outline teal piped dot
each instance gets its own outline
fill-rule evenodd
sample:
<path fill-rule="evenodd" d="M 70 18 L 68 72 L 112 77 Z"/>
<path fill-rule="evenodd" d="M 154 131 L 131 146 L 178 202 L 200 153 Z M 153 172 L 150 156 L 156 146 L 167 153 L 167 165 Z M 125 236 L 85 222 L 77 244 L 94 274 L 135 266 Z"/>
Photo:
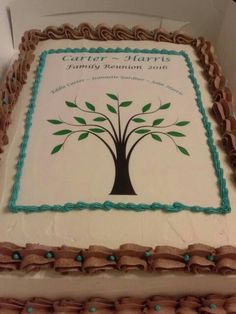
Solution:
<path fill-rule="evenodd" d="M 110 255 L 110 257 L 109 255 L 107 259 L 110 261 L 116 261 L 116 259 L 117 259 L 115 255 Z"/>
<path fill-rule="evenodd" d="M 184 254 L 186 255 L 183 255 L 183 258 L 185 262 L 188 262 L 190 260 L 190 256 L 188 254 Z"/>
<path fill-rule="evenodd" d="M 208 260 L 210 261 L 214 261 L 215 257 L 213 254 L 209 254 L 207 257 Z"/>
<path fill-rule="evenodd" d="M 88 311 L 91 313 L 97 312 L 96 311 L 96 307 L 90 307 Z"/>
<path fill-rule="evenodd" d="M 146 251 L 144 254 L 145 257 L 147 258 L 153 255 L 152 251 Z"/>
<path fill-rule="evenodd" d="M 215 310 L 217 308 L 216 304 L 212 303 L 210 305 L 209 303 L 209 308 L 213 310 Z"/>
<path fill-rule="evenodd" d="M 75 258 L 76 261 L 78 262 L 82 262 L 83 260 L 83 256 L 80 254 L 78 254 Z"/>
<path fill-rule="evenodd" d="M 33 313 L 33 308 L 31 306 L 27 308 L 27 313 Z"/>
<path fill-rule="evenodd" d="M 15 260 L 21 260 L 21 256 L 19 252 L 14 252 L 12 255 L 12 259 Z"/>
<path fill-rule="evenodd" d="M 51 259 L 54 258 L 54 253 L 51 251 L 50 251 L 46 253 L 45 256 L 47 259 Z"/>
<path fill-rule="evenodd" d="M 158 304 L 156 305 L 155 305 L 154 309 L 156 312 L 160 312 L 161 308 L 162 307 Z"/>

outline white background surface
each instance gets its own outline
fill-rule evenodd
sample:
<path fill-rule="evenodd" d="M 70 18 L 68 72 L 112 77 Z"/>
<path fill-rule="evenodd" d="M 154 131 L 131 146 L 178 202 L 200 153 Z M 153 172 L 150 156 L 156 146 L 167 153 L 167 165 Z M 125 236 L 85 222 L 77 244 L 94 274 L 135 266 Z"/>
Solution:
<path fill-rule="evenodd" d="M 0 36 L 1 40 L 0 55 L 0 80 L 2 77 L 4 72 L 5 72 L 10 60 L 12 57 L 14 53 L 13 44 L 12 40 L 10 24 L 8 16 L 7 7 L 11 0 L 0 0 Z"/>
<path fill-rule="evenodd" d="M 217 43 L 217 52 L 219 56 L 221 65 L 222 65 L 224 72 L 228 79 L 230 87 L 234 94 L 236 99 L 236 4 L 232 0 L 227 7 L 226 10 L 223 22 Z"/>
<path fill-rule="evenodd" d="M 117 1 L 113 0 L 81 0 L 77 1 L 73 0 L 62 1 L 58 0 L 0 0 L 0 36 L 2 44 L 0 48 L 0 80 L 14 54 L 13 43 L 9 18 L 8 17 L 7 8 L 11 3 L 14 29 L 18 42 L 24 30 L 34 27 L 44 27 L 47 25 L 59 25 L 66 22 L 69 22 L 76 25 L 81 22 L 87 21 L 93 24 L 104 22 L 111 26 L 117 23 L 123 23 L 129 26 L 139 24 L 151 28 L 158 27 L 162 16 L 168 19 L 163 22 L 163 26 L 167 28 L 178 28 L 185 25 L 188 20 L 191 24 L 183 29 L 191 31 L 193 35 L 204 35 L 214 43 L 225 74 L 229 78 L 230 86 L 236 96 L 236 60 L 235 56 L 236 52 L 236 32 L 236 4 L 231 0 L 179 0 L 175 1 L 171 0 L 129 0 L 128 2 L 124 0 Z M 103 11 L 116 12 L 115 14 L 99 13 L 97 11 Z M 179 21 L 183 21 L 183 23 L 175 22 L 171 23 L 170 18 Z"/>
<path fill-rule="evenodd" d="M 69 0 L 65 1 L 59 0 L 16 0 L 11 3 L 11 10 L 15 42 L 18 44 L 20 37 L 24 30 L 34 27 L 41 28 L 51 25 L 58 25 L 69 22 L 75 25 L 84 22 L 89 22 L 94 24 L 105 23 L 111 26 L 115 24 L 124 24 L 130 27 L 138 24 L 150 28 L 156 28 L 159 24 L 161 18 L 164 19 L 163 27 L 174 31 L 180 27 L 174 23 L 170 23 L 170 20 L 187 21 L 190 23 L 190 30 L 194 36 L 203 35 L 215 42 L 219 32 L 222 22 L 227 3 L 232 0 L 179 0 L 175 1 L 171 0 L 121 0 L 117 1 L 113 0 Z M 27 12 L 27 13 L 22 20 L 22 12 Z"/>

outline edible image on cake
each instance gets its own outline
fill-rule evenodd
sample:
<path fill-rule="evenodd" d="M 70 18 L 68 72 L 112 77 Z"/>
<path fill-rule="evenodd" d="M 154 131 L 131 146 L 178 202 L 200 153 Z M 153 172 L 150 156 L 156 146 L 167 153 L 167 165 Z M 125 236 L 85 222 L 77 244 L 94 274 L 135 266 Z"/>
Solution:
<path fill-rule="evenodd" d="M 152 138 L 155 142 L 161 142 L 166 139 L 171 141 L 176 149 L 183 154 L 189 156 L 187 149 L 177 144 L 175 138 L 184 137 L 184 133 L 174 130 L 189 124 L 189 121 L 176 121 L 170 124 L 166 124 L 164 118 L 160 118 L 162 111 L 170 108 L 171 103 L 164 103 L 152 109 L 152 103 L 144 104 L 141 111 L 129 116 L 124 111 L 133 104 L 133 100 L 121 100 L 117 94 L 111 93 L 105 93 L 108 97 L 107 101 L 113 104 L 104 104 L 102 110 L 97 111 L 96 106 L 86 101 L 84 107 L 77 104 L 77 102 L 66 101 L 65 105 L 70 108 L 78 109 L 79 114 L 87 113 L 91 113 L 93 117 L 88 121 L 81 116 L 74 116 L 72 122 L 65 121 L 63 118 L 47 120 L 52 124 L 65 127 L 52 134 L 58 136 L 63 136 L 62 143 L 54 147 L 51 154 L 57 153 L 63 149 L 72 136 L 77 136 L 78 141 L 87 140 L 91 135 L 96 137 L 104 146 L 107 151 L 111 156 L 114 163 L 114 182 L 110 194 L 113 195 L 136 195 L 129 172 L 129 164 L 137 145 L 141 143 L 147 136 Z M 115 124 L 104 110 L 105 107 L 110 114 L 116 115 Z M 122 128 L 123 116 L 127 119 L 124 124 L 124 128 Z M 104 133 L 108 135 L 110 142 L 103 137 Z M 128 144 L 134 138 L 132 145 Z M 151 123 L 145 118 L 152 119 Z"/>
<path fill-rule="evenodd" d="M 44 51 L 41 55 L 32 92 L 32 96 L 28 111 L 15 180 L 9 205 L 12 212 L 25 211 L 29 212 L 50 210 L 57 211 L 67 211 L 75 209 L 130 210 L 139 211 L 152 210 L 163 210 L 169 212 L 177 212 L 183 210 L 212 213 L 227 213 L 230 208 L 223 174 L 202 99 L 200 88 L 194 74 L 192 63 L 185 51 L 149 50 L 112 48 L 72 49 L 64 49 Z M 30 194 L 31 186 L 35 187 Z"/>

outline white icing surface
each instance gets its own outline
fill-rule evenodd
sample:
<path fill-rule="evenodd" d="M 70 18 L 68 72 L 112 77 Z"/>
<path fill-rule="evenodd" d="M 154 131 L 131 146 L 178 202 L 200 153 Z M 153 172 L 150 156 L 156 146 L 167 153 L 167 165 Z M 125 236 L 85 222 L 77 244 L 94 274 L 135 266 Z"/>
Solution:
<path fill-rule="evenodd" d="M 191 82 L 188 78 L 188 69 L 182 56 L 135 53 L 64 53 L 48 55 L 40 84 L 33 117 L 20 184 L 20 190 L 16 205 L 50 205 L 70 203 L 81 201 L 89 203 L 111 201 L 115 203 L 148 203 L 159 202 L 163 204 L 171 204 L 178 202 L 190 205 L 198 205 L 204 207 L 218 207 L 220 203 L 214 170 L 212 163 L 200 114 L 195 100 L 196 96 Z M 106 105 L 108 103 L 117 109 L 117 101 L 110 99 L 105 93 L 111 93 L 119 95 L 120 103 L 131 99 L 133 103 L 127 108 L 120 108 L 121 122 L 121 134 L 123 134 L 126 124 L 130 117 L 141 112 L 142 107 L 146 104 L 151 103 L 150 112 L 158 108 L 162 104 L 171 103 L 170 108 L 152 114 L 139 116 L 147 121 L 139 124 L 133 122 L 129 124 L 128 133 L 138 127 L 145 130 L 164 132 L 176 131 L 186 134 L 186 137 L 173 137 L 177 145 L 184 146 L 190 153 L 190 157 L 181 154 L 171 139 L 162 133 L 158 133 L 163 141 L 158 143 L 149 136 L 143 139 L 136 147 L 131 156 L 129 167 L 132 184 L 137 195 L 110 195 L 115 175 L 113 159 L 107 149 L 96 136 L 89 134 L 88 139 L 78 142 L 78 137 L 83 133 L 76 133 L 69 136 L 61 151 L 52 156 L 50 153 L 54 147 L 66 140 L 67 136 L 51 135 L 56 131 L 68 129 L 74 132 L 89 130 L 100 126 L 112 130 L 108 122 L 96 122 L 92 120 L 100 115 L 85 113 L 77 108 L 69 108 L 65 105 L 65 101 L 76 102 L 79 107 L 86 111 L 85 101 L 94 104 L 97 112 L 101 112 L 108 115 L 117 131 L 117 115 L 108 111 Z M 169 58 L 169 61 L 122 61 L 136 57 L 141 58 Z M 127 143 L 127 155 L 132 145 L 143 136 L 133 133 Z M 108 134 L 99 133 L 100 137 L 106 141 L 116 154 L 113 141 Z M 100 68 L 83 70 L 67 69 L 68 66 L 98 66 Z M 60 119 L 74 126 L 64 124 L 54 125 L 48 123 L 47 119 Z M 74 116 L 83 117 L 90 126 L 82 126 L 74 120 Z M 190 121 L 189 125 L 180 127 L 173 125 L 165 128 L 163 127 L 173 124 L 177 121 Z M 158 118 L 164 118 L 163 122 L 156 128 L 151 128 L 153 121 Z M 92 59 L 103 58 L 103 61 L 89 61 L 77 62 L 76 58 Z M 131 67 L 131 69 L 107 69 L 107 66 L 114 67 L 121 65 Z M 180 73 L 186 80 L 179 80 L 174 73 Z M 149 68 L 157 66 L 168 68 L 155 70 Z M 181 91 L 181 95 L 169 88 Z M 103 78 L 108 76 L 116 76 L 117 78 Z M 207 173 L 203 171 L 205 167 L 209 169 Z M 62 61 L 66 58 L 74 61 Z M 34 190 L 28 194 L 33 185 Z M 61 75 L 54 75 L 58 71 Z"/>
<path fill-rule="evenodd" d="M 226 156 L 219 146 L 220 159 L 223 166 L 229 192 L 232 212 L 224 216 L 220 215 L 206 215 L 202 213 L 195 214 L 186 211 L 174 214 L 169 214 L 157 211 L 139 213 L 113 210 L 109 212 L 98 211 L 76 211 L 68 213 L 55 213 L 49 212 L 45 213 L 27 214 L 23 213 L 13 214 L 6 210 L 15 173 L 15 166 L 24 129 L 24 123 L 25 115 L 30 98 L 30 88 L 32 84 L 37 63 L 36 60 L 31 69 L 28 82 L 24 87 L 12 117 L 12 125 L 9 130 L 10 142 L 1 158 L 0 179 L 0 231 L 1 241 L 13 242 L 23 245 L 28 242 L 52 245 L 60 245 L 64 244 L 73 246 L 84 247 L 94 244 L 116 248 L 123 243 L 135 243 L 146 245 L 168 245 L 180 247 L 184 247 L 192 243 L 203 243 L 218 247 L 225 244 L 235 245 L 236 199 L 235 186 L 232 180 L 232 172 L 226 161 Z M 163 43 L 126 41 L 122 42 L 99 42 L 81 41 L 79 46 L 94 47 L 116 47 L 145 48 L 160 48 L 179 50 L 185 50 L 189 55 L 192 61 L 196 60 L 196 56 L 190 46 Z M 200 289 L 206 289 L 203 291 L 220 292 L 217 288 L 225 284 L 224 293 L 232 293 L 232 282 L 235 282 L 235 277 L 207 276 L 207 284 L 204 279 L 200 282 L 197 278 L 204 278 L 204 276 L 195 276 L 188 279 L 194 284 L 195 293 L 199 293 Z M 200 67 L 197 62 L 193 62 L 196 77 L 201 87 L 203 102 L 207 111 L 212 105 L 210 96 L 207 90 L 206 83 L 202 76 Z M 40 43 L 37 53 L 45 49 L 54 48 L 78 47 L 78 42 L 65 40 Z M 215 194 L 216 185 L 209 186 L 209 181 L 203 181 L 201 176 L 201 190 L 206 192 L 204 201 L 212 204 L 212 200 L 217 204 L 219 198 Z M 37 293 L 36 283 L 43 282 L 50 287 L 50 274 L 40 275 L 42 277 L 25 277 L 24 284 L 34 286 Z M 173 294 L 179 288 L 178 283 L 189 277 L 184 274 L 162 276 L 163 281 L 173 279 Z M 5 275 L 1 274 L 0 278 L 4 279 L 8 285 L 5 291 L 11 292 L 10 288 L 15 281 L 17 287 L 18 279 L 12 274 Z M 191 145 L 189 133 L 191 132 L 200 139 L 203 135 L 201 129 L 189 128 L 186 146 Z M 178 184 L 181 185 L 181 181 L 192 181 L 182 164 L 181 173 Z M 148 275 L 143 274 L 135 279 L 142 281 L 144 291 L 148 291 L 151 278 L 145 281 L 144 277 Z M 66 286 L 66 280 L 74 281 L 72 287 L 76 284 L 76 279 L 57 278 L 54 282 L 57 288 L 55 293 L 60 293 L 59 281 L 63 281 Z M 212 178 L 212 167 L 206 167 L 201 170 L 205 178 Z M 219 136 L 216 130 L 216 125 L 209 115 L 214 131 L 214 138 L 218 144 Z M 189 199 L 197 197 L 199 192 L 192 190 L 186 195 Z M 34 191 L 33 186 L 28 185 L 28 195 L 33 195 Z M 186 293 L 190 293 L 187 279 L 183 289 Z M 165 293 L 165 286 L 160 284 L 160 289 L 155 293 Z M 107 273 L 108 283 L 112 281 L 113 275 Z M 128 281 L 134 279 L 128 276 L 123 278 Z M 98 290 L 94 288 L 89 293 L 93 294 Z M 180 81 L 182 77 L 181 72 L 177 74 Z M 16 288 L 16 296 L 20 295 L 18 288 Z M 85 277 L 84 281 L 89 282 L 89 277 Z M 176 167 L 173 174 L 180 170 Z M 194 169 L 197 175 L 200 169 Z M 46 173 L 48 169 L 41 169 Z M 138 295 L 139 289 L 135 286 Z M 178 162 L 175 158 L 174 165 Z M 173 152 L 173 146 L 169 151 Z M 23 278 L 20 282 L 23 286 Z"/>

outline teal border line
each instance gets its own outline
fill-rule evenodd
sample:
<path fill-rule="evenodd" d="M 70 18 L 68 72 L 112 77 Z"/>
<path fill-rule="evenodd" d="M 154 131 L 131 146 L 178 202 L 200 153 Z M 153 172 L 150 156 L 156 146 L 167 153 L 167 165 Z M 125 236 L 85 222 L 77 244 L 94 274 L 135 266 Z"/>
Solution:
<path fill-rule="evenodd" d="M 153 211 L 158 210 L 162 210 L 166 212 L 178 212 L 182 210 L 188 210 L 193 212 L 197 212 L 225 214 L 231 212 L 225 178 L 221 167 L 217 150 L 213 140 L 213 136 L 210 122 L 208 120 L 203 104 L 199 85 L 196 78 L 195 78 L 193 66 L 188 55 L 185 51 L 163 50 L 156 49 L 148 50 L 150 49 L 110 48 L 106 49 L 102 48 L 93 48 L 89 49 L 83 48 L 67 48 L 65 49 L 49 50 L 42 52 L 36 73 L 36 78 L 33 85 L 31 101 L 30 102 L 25 124 L 25 131 L 22 142 L 18 162 L 16 166 L 17 170 L 9 205 L 10 210 L 15 213 L 23 211 L 28 213 L 35 212 L 53 211 L 58 212 L 67 212 L 73 210 L 81 210 L 85 209 L 94 210 L 100 209 L 106 211 L 113 209 L 122 210 L 130 210 L 138 212 L 142 212 L 148 210 Z M 63 205 L 50 205 L 30 206 L 16 205 L 16 203 L 20 188 L 20 181 L 24 164 L 31 125 L 32 125 L 32 117 L 35 109 L 37 96 L 42 75 L 46 60 L 47 55 L 65 53 L 84 53 L 82 52 L 95 53 L 135 53 L 158 54 L 174 55 L 183 57 L 187 66 L 191 82 L 195 91 L 197 105 L 202 117 L 202 121 L 204 128 L 216 175 L 219 189 L 220 199 L 220 206 L 215 208 L 213 207 L 189 206 L 176 201 L 171 205 L 155 202 L 151 204 L 118 203 L 114 203 L 110 201 L 106 201 L 103 203 L 89 203 L 83 202 L 71 203 L 67 203 Z"/>

